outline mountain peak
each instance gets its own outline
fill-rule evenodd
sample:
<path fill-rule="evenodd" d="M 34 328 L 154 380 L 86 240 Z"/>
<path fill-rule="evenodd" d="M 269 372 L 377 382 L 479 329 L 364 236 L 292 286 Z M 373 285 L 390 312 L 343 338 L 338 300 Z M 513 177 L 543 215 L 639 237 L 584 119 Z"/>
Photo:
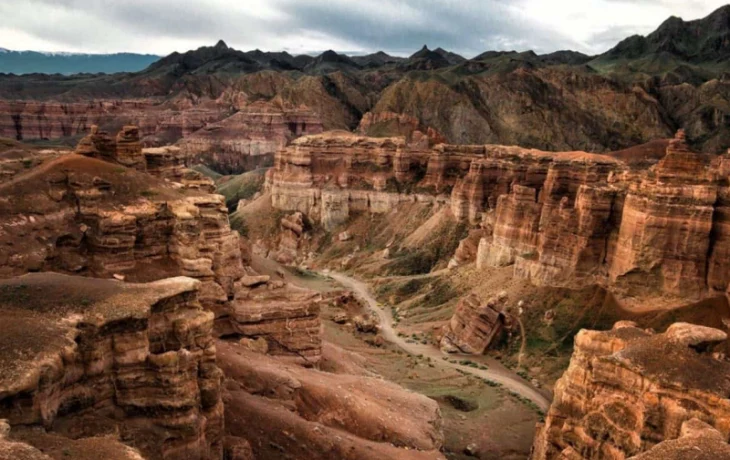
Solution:
<path fill-rule="evenodd" d="M 214 47 L 214 48 L 224 50 L 228 50 L 229 48 L 227 44 L 222 40 L 222 39 L 218 41 Z"/>

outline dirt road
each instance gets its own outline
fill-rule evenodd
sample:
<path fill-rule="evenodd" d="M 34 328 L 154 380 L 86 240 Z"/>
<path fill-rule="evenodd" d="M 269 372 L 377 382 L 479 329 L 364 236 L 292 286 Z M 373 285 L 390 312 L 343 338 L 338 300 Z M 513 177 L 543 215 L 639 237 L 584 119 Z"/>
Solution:
<path fill-rule="evenodd" d="M 340 273 L 325 270 L 324 274 L 330 277 L 348 289 L 352 290 L 359 299 L 367 304 L 373 313 L 379 317 L 380 331 L 385 340 L 392 343 L 408 353 L 414 355 L 420 355 L 431 358 L 435 364 L 461 370 L 472 375 L 496 382 L 517 394 L 530 400 L 545 412 L 549 409 L 550 402 L 545 396 L 518 375 L 496 363 L 492 364 L 488 370 L 479 369 L 443 360 L 444 355 L 454 358 L 469 358 L 469 355 L 447 354 L 432 346 L 415 343 L 408 343 L 405 339 L 398 336 L 393 327 L 393 317 L 389 308 L 381 308 L 376 300 L 369 291 L 369 287 L 364 283 Z"/>

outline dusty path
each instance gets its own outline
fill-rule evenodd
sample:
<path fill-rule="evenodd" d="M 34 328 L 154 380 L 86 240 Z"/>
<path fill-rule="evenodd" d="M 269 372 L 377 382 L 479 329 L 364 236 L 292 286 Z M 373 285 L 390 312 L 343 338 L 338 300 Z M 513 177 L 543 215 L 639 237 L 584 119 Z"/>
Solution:
<path fill-rule="evenodd" d="M 431 358 L 435 364 L 457 369 L 476 376 L 496 382 L 517 394 L 532 401 L 542 410 L 546 412 L 551 402 L 541 393 L 516 374 L 507 369 L 496 364 L 492 364 L 488 370 L 474 368 L 443 360 L 443 356 L 461 357 L 468 358 L 468 355 L 447 355 L 431 345 L 425 345 L 417 343 L 409 343 L 398 335 L 393 328 L 393 318 L 390 309 L 379 307 L 377 302 L 370 292 L 367 284 L 337 272 L 325 271 L 323 273 L 354 292 L 356 296 L 367 304 L 374 314 L 378 315 L 380 326 L 380 332 L 385 340 L 392 343 L 408 353 L 414 355 L 420 355 Z"/>

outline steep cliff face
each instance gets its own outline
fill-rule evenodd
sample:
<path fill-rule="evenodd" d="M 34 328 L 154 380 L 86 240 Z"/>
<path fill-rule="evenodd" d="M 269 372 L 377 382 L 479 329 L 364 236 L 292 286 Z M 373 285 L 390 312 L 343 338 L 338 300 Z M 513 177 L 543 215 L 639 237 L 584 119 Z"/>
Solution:
<path fill-rule="evenodd" d="M 692 152 L 688 147 L 683 130 L 672 141 L 654 143 L 665 147 L 663 159 L 647 169 L 648 156 L 638 163 L 624 162 L 627 151 L 614 156 L 575 152 L 551 152 L 495 145 L 461 146 L 442 144 L 426 149 L 403 138 L 369 138 L 336 131 L 301 138 L 277 154 L 274 167 L 266 176 L 274 208 L 303 213 L 332 231 L 360 212 L 385 213 L 407 203 L 448 203 L 455 219 L 472 225 L 480 241 L 465 240 L 459 254 L 455 254 L 452 266 L 460 265 L 459 259 L 476 261 L 479 267 L 513 266 L 515 275 L 541 286 L 578 287 L 588 284 L 601 284 L 629 303 L 650 299 L 661 304 L 675 305 L 726 292 L 729 282 L 730 231 L 727 226 L 728 158 Z M 468 248 L 477 248 L 472 256 Z"/>
<path fill-rule="evenodd" d="M 284 286 L 265 286 L 270 302 L 252 296 L 245 280 L 253 271 L 243 265 L 240 236 L 231 230 L 224 197 L 206 192 L 212 184 L 195 173 L 180 166 L 174 149 L 154 149 L 143 152 L 137 143 L 128 140 L 117 144 L 105 133 L 97 132 L 80 142 L 79 151 L 108 160 L 104 161 L 75 154 L 62 155 L 2 185 L 4 200 L 0 202 L 3 218 L 0 222 L 0 276 L 12 276 L 34 271 L 52 271 L 103 278 L 114 277 L 134 282 L 145 282 L 173 276 L 189 276 L 201 281 L 199 297 L 204 308 L 215 313 L 217 334 L 237 333 L 268 337 L 280 352 L 294 355 L 303 352 L 316 363 L 320 345 L 318 338 L 309 340 L 306 347 L 303 339 L 289 341 L 282 338 L 293 331 L 306 337 L 319 327 L 315 298 L 305 301 Z M 267 318 L 241 313 L 255 308 L 260 314 L 269 304 L 274 310 L 290 295 L 292 304 L 304 306 L 273 313 Z M 120 162 L 135 157 L 134 166 L 147 172 L 123 167 Z M 238 318 L 245 318 L 246 329 L 230 324 Z M 297 330 L 299 318 L 305 318 L 302 331 Z M 265 323 L 260 331 L 254 327 L 259 321 Z M 124 129 L 125 137 L 135 130 Z M 285 347 L 293 343 L 291 351 Z"/>
<path fill-rule="evenodd" d="M 714 207 L 717 201 L 719 183 L 716 172 L 708 170 L 710 157 L 690 152 L 684 142 L 684 136 L 681 132 L 669 145 L 665 158 L 648 174 L 636 183 L 631 184 L 625 199 L 615 249 L 609 260 L 609 275 L 611 282 L 628 289 L 646 284 L 659 286 L 662 292 L 679 296 L 698 296 L 707 290 L 707 267 L 711 251 Z"/>
<path fill-rule="evenodd" d="M 483 266 L 502 266 L 514 264 L 515 274 L 539 285 L 572 287 L 584 283 L 600 283 L 630 303 L 653 297 L 659 302 L 674 303 L 697 299 L 726 290 L 727 254 L 722 196 L 726 180 L 722 157 L 711 162 L 710 156 L 691 152 L 685 141 L 684 133 L 680 131 L 668 145 L 664 158 L 650 170 L 630 170 L 625 164 L 569 154 L 564 162 L 557 153 L 542 183 L 532 187 L 513 185 L 510 193 L 500 197 L 493 215 L 488 216 L 494 232 L 481 241 L 477 262 Z"/>
<path fill-rule="evenodd" d="M 95 442 L 104 451 L 116 452 L 111 458 L 134 458 L 134 452 L 113 444 L 115 437 L 140 451 L 146 459 L 218 459 L 222 456 L 223 414 L 220 387 L 222 373 L 215 363 L 215 345 L 212 334 L 213 314 L 204 310 L 197 297 L 201 282 L 188 278 L 172 278 L 144 285 L 43 273 L 0 281 L 0 306 L 4 318 L 0 349 L 0 417 L 13 426 L 12 436 L 45 451 L 49 436 L 57 435 L 67 446 L 66 451 L 84 450 L 84 443 L 63 438 L 90 438 L 85 450 L 92 451 Z M 44 428 L 50 433 L 31 431 L 31 427 Z"/>
<path fill-rule="evenodd" d="M 568 369 L 556 385 L 554 401 L 536 438 L 532 456 L 534 460 L 564 458 L 587 459 L 623 459 L 649 451 L 638 458 L 674 458 L 654 456 L 672 446 L 669 441 L 677 439 L 687 428 L 687 421 L 698 419 L 719 431 L 721 440 L 726 440 L 730 432 L 730 405 L 725 397 L 730 389 L 726 378 L 730 365 L 721 355 L 713 355 L 706 351 L 727 339 L 726 333 L 715 329 L 681 323 L 674 324 L 664 334 L 655 334 L 637 328 L 631 323 L 619 323 L 610 331 L 602 332 L 582 330 L 576 337 L 574 354 Z M 699 446 L 698 442 L 682 438 L 679 442 Z M 715 446 L 720 452 L 728 447 Z"/>
<path fill-rule="evenodd" d="M 309 136 L 298 139 L 289 147 L 277 153 L 274 166 L 267 174 L 267 188 L 271 191 L 273 207 L 283 210 L 301 212 L 320 221 L 325 228 L 332 229 L 347 221 L 351 213 L 368 211 L 378 213 L 387 212 L 399 203 L 421 201 L 434 202 L 443 201 L 447 198 L 427 194 L 405 194 L 405 187 L 414 187 L 417 182 L 400 183 L 396 178 L 396 169 L 407 178 L 411 168 L 418 170 L 415 174 L 423 176 L 427 152 L 418 152 L 407 159 L 403 159 L 405 143 L 402 138 L 371 138 L 335 131 L 316 136 Z"/>
<path fill-rule="evenodd" d="M 273 164 L 274 153 L 285 146 L 294 138 L 304 135 L 321 133 L 323 129 L 319 117 L 306 107 L 293 108 L 279 107 L 269 103 L 259 102 L 244 107 L 237 113 L 217 123 L 212 123 L 182 139 L 178 144 L 191 161 L 203 163 L 224 174 L 234 174 Z"/>

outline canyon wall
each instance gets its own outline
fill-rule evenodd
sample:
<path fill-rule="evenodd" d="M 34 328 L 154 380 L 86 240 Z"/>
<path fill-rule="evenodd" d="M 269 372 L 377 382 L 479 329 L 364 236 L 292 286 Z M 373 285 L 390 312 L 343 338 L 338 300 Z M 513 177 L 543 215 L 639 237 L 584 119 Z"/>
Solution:
<path fill-rule="evenodd" d="M 187 158 L 186 163 L 194 162 L 204 164 L 223 174 L 235 174 L 273 164 L 274 153 L 301 135 L 322 133 L 323 128 L 320 116 L 305 106 L 290 106 L 282 103 L 261 101 L 250 103 L 230 100 L 232 96 L 223 94 L 219 100 L 202 100 L 194 103 L 181 98 L 163 102 L 155 99 L 123 100 L 100 100 L 87 102 L 21 101 L 0 101 L 0 137 L 24 141 L 70 138 L 89 134 L 95 125 L 104 130 L 115 131 L 125 125 L 137 126 L 142 144 L 149 147 L 164 146 L 179 141 L 179 146 Z"/>
<path fill-rule="evenodd" d="M 274 208 L 305 213 L 331 231 L 347 221 L 354 212 L 386 213 L 405 202 L 448 203 L 455 218 L 469 223 L 482 232 L 475 258 L 478 266 L 513 266 L 515 275 L 539 285 L 566 287 L 600 284 L 629 302 L 645 298 L 672 305 L 726 292 L 729 284 L 730 250 L 727 220 L 729 163 L 726 157 L 691 152 L 681 131 L 666 146 L 664 157 L 651 167 L 623 161 L 612 156 L 578 152 L 550 152 L 497 145 L 463 146 L 440 144 L 430 148 L 407 142 L 405 138 L 368 138 L 338 131 L 300 138 L 277 154 L 274 166 L 266 177 Z"/>
<path fill-rule="evenodd" d="M 306 107 L 291 108 L 279 107 L 269 103 L 257 102 L 244 107 L 233 115 L 219 122 L 209 124 L 203 128 L 184 137 L 178 144 L 182 150 L 192 161 L 210 165 L 218 172 L 225 174 L 235 174 L 273 164 L 274 153 L 284 147 L 294 138 L 309 134 L 317 134 L 323 131 L 322 124 L 318 116 Z"/>
<path fill-rule="evenodd" d="M 221 370 L 216 366 L 215 344 L 212 334 L 214 315 L 204 310 L 198 301 L 199 281 L 182 277 L 163 280 L 148 284 L 134 284 L 49 273 L 38 273 L 0 281 L 0 308 L 3 318 L 3 332 L 0 336 L 0 418 L 6 420 L 14 446 L 6 446 L 18 455 L 4 458 L 23 458 L 21 451 L 33 452 L 33 446 L 46 452 L 56 451 L 53 458 L 69 457 L 73 451 L 80 458 L 97 458 L 105 452 L 113 458 L 184 459 L 218 459 L 222 457 L 223 405 L 221 398 Z M 137 448 L 143 457 L 118 442 Z"/>
<path fill-rule="evenodd" d="M 207 123 L 220 120 L 226 115 L 225 109 L 212 106 L 188 107 L 165 104 L 152 100 L 138 99 L 140 100 L 98 100 L 82 102 L 34 101 L 16 101 L 0 100 L 0 137 L 21 140 L 54 139 L 87 134 L 93 125 L 97 125 L 113 129 L 125 124 L 133 124 L 139 127 L 142 137 L 157 137 L 169 139 L 177 139 L 188 135 L 204 127 Z"/>
<path fill-rule="evenodd" d="M 202 305 L 215 314 L 215 334 L 264 337 L 279 354 L 288 354 L 317 363 L 321 347 L 319 335 L 318 295 L 298 292 L 287 285 L 266 281 L 251 284 L 256 273 L 242 261 L 242 242 L 237 232 L 231 230 L 223 197 L 210 193 L 212 182 L 183 167 L 176 147 L 143 150 L 136 140 L 136 127 L 125 127 L 115 139 L 97 129 L 80 142 L 76 154 L 60 155 L 2 185 L 0 232 L 0 277 L 17 276 L 28 272 L 51 271 L 100 278 L 115 278 L 132 282 L 146 282 L 176 276 L 187 276 L 200 280 L 199 298 Z M 279 306 L 288 302 L 289 308 L 278 311 Z"/>
<path fill-rule="evenodd" d="M 727 440 L 730 433 L 730 403 L 726 397 L 730 388 L 727 378 L 730 368 L 722 353 L 712 353 L 713 346 L 727 341 L 727 333 L 718 330 L 684 323 L 673 324 L 665 333 L 659 334 L 639 329 L 632 323 L 624 322 L 605 332 L 583 330 L 575 337 L 575 350 L 568 369 L 556 385 L 554 399 L 545 421 L 537 433 L 531 458 L 535 460 L 554 459 L 599 459 L 622 460 L 636 455 L 640 458 L 726 458 L 712 456 L 712 452 L 728 452 Z M 694 451 L 707 445 L 706 457 L 671 456 L 670 452 Z"/>

